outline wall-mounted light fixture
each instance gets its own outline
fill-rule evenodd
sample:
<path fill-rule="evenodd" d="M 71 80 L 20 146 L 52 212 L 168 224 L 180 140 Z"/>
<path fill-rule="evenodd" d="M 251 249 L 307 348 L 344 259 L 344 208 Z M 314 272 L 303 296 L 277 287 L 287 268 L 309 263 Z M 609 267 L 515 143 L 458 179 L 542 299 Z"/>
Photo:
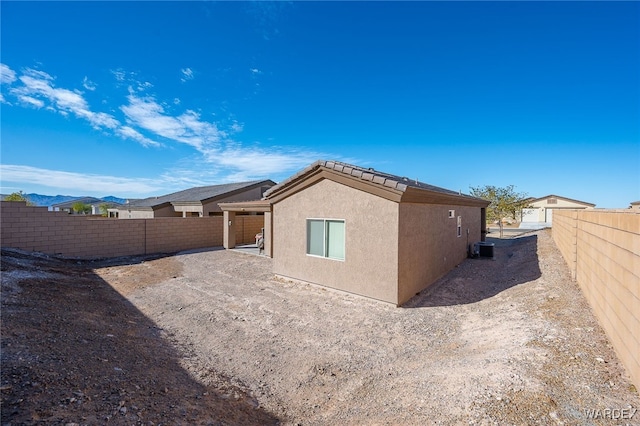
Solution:
<path fill-rule="evenodd" d="M 232 226 L 232 222 L 230 219 L 228 222 L 228 226 L 231 227 Z"/>

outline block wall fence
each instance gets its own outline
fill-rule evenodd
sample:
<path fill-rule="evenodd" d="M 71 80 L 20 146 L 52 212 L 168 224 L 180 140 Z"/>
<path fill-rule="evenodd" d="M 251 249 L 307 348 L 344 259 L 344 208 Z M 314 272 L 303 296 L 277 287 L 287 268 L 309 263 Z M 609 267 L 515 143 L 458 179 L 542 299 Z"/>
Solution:
<path fill-rule="evenodd" d="M 65 212 L 53 212 L 44 207 L 26 206 L 25 202 L 0 202 L 0 246 L 77 258 L 100 258 L 159 253 L 171 253 L 184 250 L 218 246 L 222 246 L 223 234 L 223 220 L 222 216 L 206 217 L 179 217 L 144 219 L 111 219 L 93 216 L 70 215 Z M 256 233 L 260 232 L 263 225 L 263 216 L 237 216 L 237 242 L 254 243 Z"/>
<path fill-rule="evenodd" d="M 555 242 L 571 270 L 572 278 L 577 282 L 614 347 L 620 359 L 628 370 L 636 388 L 640 390 L 640 211 L 628 210 L 558 210 L 554 212 L 552 234 Z"/>

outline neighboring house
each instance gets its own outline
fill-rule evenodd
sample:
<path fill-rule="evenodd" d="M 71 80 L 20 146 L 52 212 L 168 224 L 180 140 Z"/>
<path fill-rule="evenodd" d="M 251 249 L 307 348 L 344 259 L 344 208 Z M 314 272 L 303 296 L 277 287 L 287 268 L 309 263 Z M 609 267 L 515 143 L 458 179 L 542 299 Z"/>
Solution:
<path fill-rule="evenodd" d="M 86 214 L 97 215 L 102 215 L 101 206 L 105 205 L 109 211 L 115 209 L 122 204 L 120 204 L 115 202 L 105 201 L 101 199 L 93 197 L 83 197 L 61 203 L 54 204 L 50 207 L 52 211 L 65 211 L 69 213 L 73 213 L 73 206 L 77 203 L 81 203 L 86 205 L 90 207 L 90 212 Z"/>
<path fill-rule="evenodd" d="M 73 206 L 78 203 L 84 204 L 88 206 L 97 206 L 102 203 L 104 203 L 104 201 L 98 198 L 92 197 L 81 197 L 83 198 L 78 198 L 68 201 L 51 205 L 51 210 L 56 211 L 65 211 L 69 213 L 73 213 Z M 99 213 L 93 213 L 93 208 L 91 214 L 101 214 Z"/>
<path fill-rule="evenodd" d="M 530 198 L 528 201 L 531 208 L 523 209 L 521 213 L 521 228 L 531 228 L 548 227 L 552 226 L 553 214 L 554 210 L 563 209 L 581 209 L 594 208 L 595 204 L 585 202 L 555 195 L 550 195 L 540 198 Z"/>
<path fill-rule="evenodd" d="M 123 205 L 115 202 L 106 201 L 102 200 L 100 202 L 91 204 L 91 215 L 103 215 L 104 212 L 109 216 L 109 211 L 116 209 Z M 102 206 L 106 206 L 106 213 L 102 210 Z"/>
<path fill-rule="evenodd" d="M 274 273 L 279 276 L 317 284 L 395 304 L 401 305 L 464 260 L 471 245 L 483 239 L 488 201 L 433 186 L 407 178 L 334 161 L 318 161 L 266 192 L 264 201 L 249 203 L 229 203 L 221 206 L 225 213 L 225 247 L 232 248 L 234 214 L 241 211 L 261 211 L 265 213 L 265 252 L 274 258 Z"/>
<path fill-rule="evenodd" d="M 130 201 L 129 203 L 120 206 L 113 214 L 122 219 L 139 218 L 172 217 L 197 217 L 222 215 L 222 210 L 218 207 L 218 203 L 223 202 L 253 200 L 260 199 L 266 190 L 276 184 L 270 180 L 254 181 L 197 187 L 162 196 Z"/>
<path fill-rule="evenodd" d="M 636 210 L 640 210 L 640 201 L 630 202 L 630 207 L 628 208 Z"/>

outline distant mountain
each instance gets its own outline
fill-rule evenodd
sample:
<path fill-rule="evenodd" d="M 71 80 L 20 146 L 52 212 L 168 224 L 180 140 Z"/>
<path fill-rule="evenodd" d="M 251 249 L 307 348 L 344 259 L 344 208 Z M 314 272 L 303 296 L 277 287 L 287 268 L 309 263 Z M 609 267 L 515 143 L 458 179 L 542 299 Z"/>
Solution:
<path fill-rule="evenodd" d="M 127 200 L 113 196 L 106 196 L 108 197 L 103 197 L 102 200 L 106 202 L 112 202 L 121 204 L 125 204 Z"/>
<path fill-rule="evenodd" d="M 37 206 L 45 206 L 49 207 L 53 205 L 87 197 L 82 197 L 65 195 L 61 195 L 51 196 L 32 193 L 30 194 L 24 194 L 28 199 Z M 111 202 L 123 204 L 127 201 L 124 199 L 112 196 L 108 196 L 99 199 L 105 202 Z M 2 200 L 7 194 L 1 194 L 0 196 Z"/>

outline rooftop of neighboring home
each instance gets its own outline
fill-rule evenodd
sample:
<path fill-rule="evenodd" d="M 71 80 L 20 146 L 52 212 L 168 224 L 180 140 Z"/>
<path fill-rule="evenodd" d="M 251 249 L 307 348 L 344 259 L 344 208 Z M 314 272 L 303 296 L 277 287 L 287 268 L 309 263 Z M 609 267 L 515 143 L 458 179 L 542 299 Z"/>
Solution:
<path fill-rule="evenodd" d="M 547 199 L 561 199 L 569 202 L 581 204 L 586 206 L 595 207 L 595 204 L 573 199 L 566 197 L 551 194 L 546 196 L 537 198 L 531 197 L 527 198 L 526 201 L 533 203 Z"/>
<path fill-rule="evenodd" d="M 126 206 L 127 209 L 146 208 L 152 208 L 174 203 L 186 204 L 191 203 L 195 203 L 202 204 L 218 198 L 226 197 L 235 193 L 247 190 L 255 187 L 276 185 L 274 181 L 268 180 L 255 180 L 243 182 L 196 187 L 157 197 L 151 197 L 144 199 L 130 201 Z"/>
<path fill-rule="evenodd" d="M 78 198 L 64 202 L 51 205 L 51 208 L 63 210 L 64 209 L 72 209 L 75 204 L 80 203 L 88 205 L 103 204 L 103 203 L 108 204 L 108 203 L 101 199 L 93 197 L 81 197 L 83 198 Z"/>

